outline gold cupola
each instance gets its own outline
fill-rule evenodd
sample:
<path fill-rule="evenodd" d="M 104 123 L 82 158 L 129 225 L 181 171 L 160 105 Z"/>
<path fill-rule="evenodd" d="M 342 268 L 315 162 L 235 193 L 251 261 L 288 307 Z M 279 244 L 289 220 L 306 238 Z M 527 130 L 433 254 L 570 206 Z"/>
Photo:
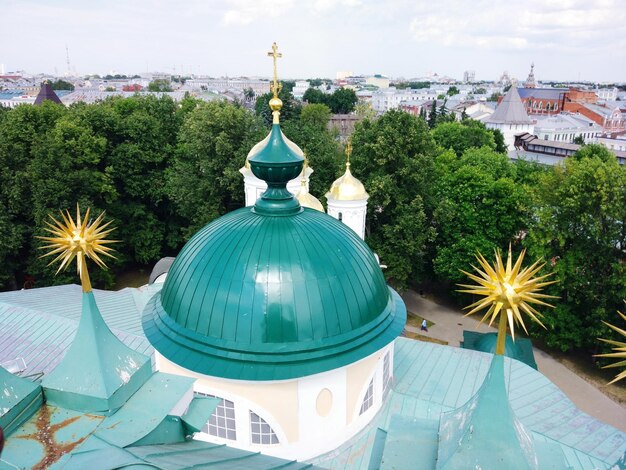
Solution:
<path fill-rule="evenodd" d="M 305 159 L 303 170 L 301 173 L 301 185 L 300 189 L 296 195 L 295 195 L 301 206 L 313 209 L 321 212 L 325 212 L 324 208 L 320 201 L 316 197 L 309 193 L 307 186 L 306 172 L 308 165 L 308 161 L 309 160 Z"/>
<path fill-rule="evenodd" d="M 342 176 L 334 181 L 329 191 L 326 195 L 327 198 L 331 197 L 338 201 L 350 201 L 367 199 L 369 196 L 365 190 L 365 188 L 361 182 L 351 174 L 350 167 L 350 157 L 352 150 L 351 142 L 348 142 L 346 146 L 346 171 Z"/>

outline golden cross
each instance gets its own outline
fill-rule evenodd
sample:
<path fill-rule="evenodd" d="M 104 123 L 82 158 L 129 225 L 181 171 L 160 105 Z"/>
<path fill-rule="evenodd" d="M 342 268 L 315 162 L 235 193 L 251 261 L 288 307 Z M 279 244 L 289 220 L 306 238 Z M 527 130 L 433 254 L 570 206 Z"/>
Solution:
<path fill-rule="evenodd" d="M 282 84 L 278 84 L 277 69 L 277 59 L 282 57 L 282 53 L 278 53 L 278 47 L 275 41 L 272 46 L 272 51 L 267 53 L 268 56 L 273 57 L 273 70 L 274 74 L 273 83 L 271 87 L 273 94 L 274 98 L 277 98 L 282 88 Z"/>
<path fill-rule="evenodd" d="M 352 151 L 352 145 L 351 140 L 350 138 L 347 142 L 345 149 L 346 159 L 346 166 L 350 167 L 350 158 Z"/>

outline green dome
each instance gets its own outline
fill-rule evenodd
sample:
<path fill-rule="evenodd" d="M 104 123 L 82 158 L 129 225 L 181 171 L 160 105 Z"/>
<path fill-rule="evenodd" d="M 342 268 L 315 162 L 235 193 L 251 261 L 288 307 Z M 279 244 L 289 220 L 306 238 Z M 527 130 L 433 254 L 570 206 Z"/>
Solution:
<path fill-rule="evenodd" d="M 287 146 L 278 125 L 274 125 L 266 145 L 249 159 L 253 173 L 267 182 L 268 188 L 254 206 L 240 209 L 215 220 L 196 233 L 180 252 L 170 269 L 162 290 L 150 300 L 144 311 L 143 324 L 146 335 L 156 350 L 171 361 L 183 367 L 206 375 L 245 380 L 280 380 L 315 374 L 353 363 L 377 351 L 395 339 L 403 329 L 407 312 L 400 297 L 386 285 L 382 272 L 371 250 L 349 227 L 319 211 L 301 208 L 297 200 L 286 190 L 286 183 L 302 171 L 302 158 Z"/>
<path fill-rule="evenodd" d="M 287 379 L 321 372 L 352 363 L 369 355 L 395 339 L 404 327 L 406 312 L 400 297 L 387 287 L 382 273 L 370 249 L 351 229 L 327 215 L 307 208 L 292 217 L 268 217 L 256 214 L 251 208 L 243 208 L 212 222 L 197 233 L 186 245 L 177 257 L 169 272 L 161 292 L 156 294 L 147 305 L 144 326 L 147 337 L 158 351 L 173 362 L 199 373 L 227 378 L 251 380 Z"/>

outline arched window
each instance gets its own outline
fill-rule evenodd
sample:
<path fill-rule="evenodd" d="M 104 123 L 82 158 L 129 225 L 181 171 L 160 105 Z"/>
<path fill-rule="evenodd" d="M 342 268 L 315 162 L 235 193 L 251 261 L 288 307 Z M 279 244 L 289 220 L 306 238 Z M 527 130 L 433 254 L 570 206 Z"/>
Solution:
<path fill-rule="evenodd" d="M 265 420 L 252 411 L 250 411 L 250 422 L 251 442 L 254 444 L 261 444 L 266 445 L 279 444 L 279 440 L 272 428 Z"/>
<path fill-rule="evenodd" d="M 228 400 L 208 394 L 196 392 L 197 395 L 212 397 L 216 398 L 221 398 L 221 402 L 217 407 L 203 428 L 202 431 L 210 435 L 230 440 L 237 440 L 236 433 L 235 410 L 234 403 Z"/>
<path fill-rule="evenodd" d="M 373 404 L 374 391 L 373 382 L 373 377 L 369 384 L 360 409 L 359 415 L 361 415 L 369 409 Z"/>

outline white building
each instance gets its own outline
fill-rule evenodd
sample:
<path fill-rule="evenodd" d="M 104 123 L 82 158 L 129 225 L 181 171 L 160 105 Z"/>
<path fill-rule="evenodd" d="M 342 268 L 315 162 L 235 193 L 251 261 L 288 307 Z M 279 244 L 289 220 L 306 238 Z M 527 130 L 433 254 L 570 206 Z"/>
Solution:
<path fill-rule="evenodd" d="M 618 94 L 618 90 L 615 86 L 611 88 L 602 88 L 595 90 L 595 92 L 598 97 L 598 99 L 606 101 L 615 101 L 617 98 Z"/>
<path fill-rule="evenodd" d="M 292 95 L 297 99 L 301 100 L 303 97 L 305 93 L 310 87 L 310 83 L 311 82 L 302 80 L 300 81 L 296 81 L 294 87 L 292 91 Z"/>
<path fill-rule="evenodd" d="M 497 129 L 501 131 L 508 149 L 512 151 L 515 141 L 515 135 L 525 133 L 533 134 L 534 130 L 534 124 L 526 112 L 516 87 L 512 86 L 499 104 L 494 113 L 483 121 L 488 129 Z"/>
<path fill-rule="evenodd" d="M 541 139 L 550 141 L 571 142 L 580 135 L 586 144 L 596 142 L 596 138 L 603 133 L 603 128 L 590 119 L 580 114 L 561 113 L 554 115 L 543 115 L 535 116 L 536 121 L 534 133 Z"/>
<path fill-rule="evenodd" d="M 377 86 L 377 87 L 382 89 L 389 88 L 390 83 L 390 79 L 387 77 L 380 75 L 373 75 L 375 76 L 371 76 L 367 77 L 365 82 L 367 86 L 368 85 Z"/>
<path fill-rule="evenodd" d="M 412 102 L 427 101 L 436 99 L 438 91 L 430 89 L 405 89 L 399 90 L 394 87 L 388 87 L 390 88 L 376 90 L 372 94 L 372 108 L 379 113 L 383 113 L 392 109 L 398 109 L 401 103 L 409 104 Z"/>

